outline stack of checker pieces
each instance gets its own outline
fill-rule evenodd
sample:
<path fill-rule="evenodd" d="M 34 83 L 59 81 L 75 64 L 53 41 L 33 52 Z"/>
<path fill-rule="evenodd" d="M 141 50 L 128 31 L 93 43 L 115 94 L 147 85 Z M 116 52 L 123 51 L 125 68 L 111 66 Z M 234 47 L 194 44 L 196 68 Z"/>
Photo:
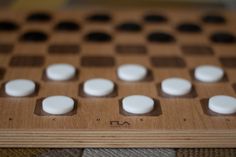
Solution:
<path fill-rule="evenodd" d="M 38 12 L 34 11 L 25 13 L 9 12 L 2 11 L 0 15 L 0 81 L 1 85 L 0 102 L 0 147 L 7 147 L 11 146 L 16 147 L 236 147 L 236 115 L 222 115 L 211 112 L 207 107 L 208 99 L 215 95 L 223 95 L 236 96 L 236 45 L 235 33 L 236 21 L 235 12 L 225 11 L 211 13 L 197 10 L 162 10 L 154 11 L 139 10 L 135 11 L 108 11 Z M 126 113 L 120 106 L 122 98 L 136 94 L 147 95 L 156 101 L 155 109 L 151 113 L 143 115 L 134 115 Z M 43 112 L 41 106 L 42 99 L 52 95 L 65 95 L 74 99 L 76 103 L 75 109 L 70 114 L 54 116 Z M 162 80 L 174 76 L 191 80 L 193 87 L 192 93 L 182 97 L 171 97 L 162 93 L 159 86 Z M 112 80 L 116 85 L 115 92 L 105 97 L 93 97 L 85 95 L 82 88 L 84 81 L 95 77 L 99 77 Z M 8 96 L 4 91 L 4 86 L 7 81 L 20 78 L 29 79 L 36 82 L 38 87 L 35 93 L 27 97 L 17 98 Z M 197 81 L 192 74 L 195 67 L 203 64 L 209 64 L 221 66 L 225 71 L 225 76 L 220 82 L 207 84 Z M 146 66 L 149 71 L 148 77 L 139 82 L 126 82 L 119 79 L 116 73 L 118 65 L 136 63 Z M 69 63 L 77 68 L 76 76 L 69 81 L 57 82 L 48 79 L 45 74 L 45 68 L 52 63 Z"/>

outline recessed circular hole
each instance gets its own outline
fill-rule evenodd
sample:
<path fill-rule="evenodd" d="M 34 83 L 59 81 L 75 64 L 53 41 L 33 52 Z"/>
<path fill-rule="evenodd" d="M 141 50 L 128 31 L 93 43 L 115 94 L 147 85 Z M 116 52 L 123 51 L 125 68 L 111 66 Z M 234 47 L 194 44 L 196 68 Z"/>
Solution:
<path fill-rule="evenodd" d="M 48 39 L 48 35 L 46 33 L 39 31 L 30 31 L 26 32 L 21 35 L 19 40 L 21 41 L 30 42 L 42 42 L 47 40 Z"/>
<path fill-rule="evenodd" d="M 42 12 L 33 12 L 35 13 L 31 13 L 27 18 L 27 21 L 32 22 L 47 22 L 51 20 L 51 18 L 50 14 Z"/>
<path fill-rule="evenodd" d="M 80 28 L 80 26 L 76 23 L 72 21 L 62 21 L 58 23 L 57 23 L 55 27 L 53 28 L 57 31 L 78 31 Z"/>
<path fill-rule="evenodd" d="M 211 41 L 217 43 L 234 43 L 236 41 L 236 37 L 232 34 L 227 32 L 217 32 L 213 33 L 210 37 Z"/>
<path fill-rule="evenodd" d="M 120 24 L 115 28 L 120 31 L 131 32 L 137 32 L 142 30 L 142 28 L 138 23 L 132 22 L 127 22 Z"/>
<path fill-rule="evenodd" d="M 85 39 L 86 41 L 95 42 L 107 42 L 112 40 L 111 34 L 110 36 L 108 33 L 102 32 L 91 32 L 85 35 Z"/>
<path fill-rule="evenodd" d="M 105 13 L 95 13 L 97 14 L 93 14 L 88 17 L 87 20 L 93 22 L 107 22 L 111 21 L 111 16 Z"/>
<path fill-rule="evenodd" d="M 153 32 L 149 34 L 148 35 L 147 37 L 148 41 L 152 42 L 167 43 L 174 42 L 175 40 L 175 38 L 170 34 L 162 32 Z"/>
<path fill-rule="evenodd" d="M 158 14 L 148 14 L 144 16 L 144 21 L 150 23 L 158 23 L 167 22 L 167 18 L 165 16 Z"/>
<path fill-rule="evenodd" d="M 183 23 L 177 26 L 177 30 L 181 32 L 184 32 L 189 33 L 187 32 L 191 33 L 195 33 L 203 31 L 202 30 L 200 26 L 196 24 L 192 23 Z"/>
<path fill-rule="evenodd" d="M 0 31 L 15 31 L 19 29 L 19 27 L 15 22 L 9 21 L 0 21 Z"/>
<path fill-rule="evenodd" d="M 209 14 L 207 15 L 206 15 L 202 17 L 202 21 L 206 23 L 217 24 L 221 24 L 226 22 L 226 20 L 223 16 L 216 14 Z"/>

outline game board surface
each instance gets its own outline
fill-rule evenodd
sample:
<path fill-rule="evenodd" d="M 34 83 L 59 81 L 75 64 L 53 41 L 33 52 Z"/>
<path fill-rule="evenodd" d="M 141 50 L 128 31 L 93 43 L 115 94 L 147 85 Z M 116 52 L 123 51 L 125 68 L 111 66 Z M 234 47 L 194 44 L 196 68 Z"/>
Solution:
<path fill-rule="evenodd" d="M 235 114 L 229 115 L 221 115 L 210 112 L 206 107 L 209 98 L 216 95 L 227 95 L 235 97 L 236 87 L 236 45 L 235 33 L 236 23 L 235 12 L 225 11 L 216 12 L 189 10 L 161 10 L 149 11 L 145 10 L 129 11 L 92 11 L 50 12 L 29 12 L 23 13 L 7 11 L 0 13 L 0 81 L 1 85 L 0 100 L 0 146 L 5 147 L 11 146 L 40 147 L 181 147 L 236 147 L 236 119 Z M 154 99 L 156 103 L 156 107 L 152 113 L 145 115 L 132 115 L 124 113 L 120 105 L 121 100 L 125 97 L 134 94 L 139 94 L 148 96 Z M 74 99 L 76 103 L 74 110 L 67 115 L 61 115 L 57 116 L 44 113 L 41 108 L 42 99 L 52 95 L 65 95 Z M 182 97 L 169 97 L 163 94 L 159 87 L 162 80 L 174 76 L 191 80 L 194 88 L 190 94 Z M 116 86 L 114 93 L 106 97 L 91 97 L 83 93 L 82 88 L 84 81 L 95 77 L 99 77 L 112 80 Z M 28 97 L 17 98 L 8 96 L 4 91 L 4 86 L 7 81 L 20 78 L 30 79 L 37 83 L 37 91 Z M 208 84 L 197 81 L 193 76 L 193 71 L 195 67 L 204 64 L 220 65 L 225 71 L 225 76 L 220 82 Z M 134 63 L 146 66 L 150 74 L 143 80 L 139 82 L 126 82 L 119 79 L 116 72 L 120 64 Z M 50 80 L 45 76 L 45 68 L 50 64 L 63 62 L 74 65 L 77 70 L 76 76 L 68 81 L 59 82 Z"/>

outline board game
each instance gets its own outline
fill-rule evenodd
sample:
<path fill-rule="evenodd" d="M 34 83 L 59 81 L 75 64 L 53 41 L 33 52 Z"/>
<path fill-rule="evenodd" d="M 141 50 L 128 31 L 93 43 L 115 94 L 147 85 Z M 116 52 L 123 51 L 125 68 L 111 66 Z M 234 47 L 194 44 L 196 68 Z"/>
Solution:
<path fill-rule="evenodd" d="M 208 107 L 209 98 L 218 95 L 226 95 L 236 98 L 236 18 L 234 11 L 219 10 L 215 11 L 187 9 L 183 10 L 172 9 L 140 10 L 92 10 L 68 11 L 29 11 L 25 12 L 7 11 L 1 11 L 0 18 L 0 147 L 113 147 L 117 148 L 140 147 L 236 147 L 236 113 L 228 114 L 220 114 L 212 112 Z M 155 105 L 149 113 L 131 114 L 122 108 L 123 99 L 132 95 L 144 95 L 152 99 Z M 73 102 L 73 109 L 65 114 L 49 114 L 42 109 L 45 97 L 59 95 L 70 97 Z M 180 96 L 171 96 L 163 93 L 161 85 L 162 81 L 171 77 L 176 77 L 185 79 L 191 82 L 192 86 L 190 93 Z M 92 96 L 85 93 L 85 81 L 94 78 L 101 78 L 113 81 L 113 91 L 105 96 Z M 216 82 L 208 83 L 197 80 L 194 76 L 195 67 L 206 64 L 221 67 L 224 71 L 223 77 Z M 124 64 L 137 64 L 147 67 L 147 72 L 145 77 L 138 81 L 124 81 L 118 77 L 118 67 Z M 35 82 L 34 91 L 26 96 L 14 97 L 6 93 L 7 83 L 16 79 L 27 79 Z M 71 64 L 75 67 L 74 76 L 65 81 L 56 81 L 48 78 L 47 66 L 59 63 Z"/>

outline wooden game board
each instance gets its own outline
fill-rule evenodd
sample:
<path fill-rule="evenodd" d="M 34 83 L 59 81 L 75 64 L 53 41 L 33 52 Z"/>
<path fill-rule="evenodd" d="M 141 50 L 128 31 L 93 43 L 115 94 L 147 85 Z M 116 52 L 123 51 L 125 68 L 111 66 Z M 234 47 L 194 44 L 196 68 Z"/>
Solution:
<path fill-rule="evenodd" d="M 216 12 L 225 19 L 218 18 L 202 19 L 204 15 L 208 14 L 208 11 L 192 10 L 170 10 L 149 11 L 144 10 L 130 11 L 104 11 L 111 17 L 88 17 L 94 14 L 103 12 L 89 10 L 85 11 L 61 12 L 46 12 L 49 16 L 30 16 L 33 12 L 21 12 L 1 11 L 0 16 L 0 21 L 8 21 L 8 23 L 0 23 L 0 83 L 1 87 L 0 98 L 0 147 L 7 147 L 236 147 L 236 115 L 218 115 L 210 112 L 207 108 L 208 98 L 215 95 L 224 94 L 236 97 L 236 47 L 235 43 L 236 27 L 236 19 L 235 12 L 225 11 Z M 147 115 L 130 115 L 121 110 L 120 103 L 123 97 L 135 94 L 140 94 L 149 96 L 156 100 L 156 107 L 153 112 Z M 76 102 L 76 109 L 67 115 L 56 116 L 45 114 L 41 109 L 41 99 L 51 95 L 66 95 L 72 97 Z M 191 80 L 194 86 L 193 92 L 184 97 L 166 97 L 160 90 L 160 83 L 164 78 L 176 76 Z M 84 81 L 94 77 L 100 77 L 109 79 L 114 81 L 116 85 L 116 91 L 108 97 L 96 98 L 86 96 L 81 89 Z M 38 84 L 38 89 L 32 96 L 21 98 L 16 98 L 5 95 L 4 84 L 10 79 L 24 78 L 34 80 Z M 128 83 L 118 79 L 116 72 L 117 67 L 125 63 L 139 63 L 149 68 L 149 76 L 144 81 L 133 83 Z M 192 72 L 195 67 L 204 64 L 211 64 L 224 67 L 225 77 L 220 82 L 210 84 L 202 83 L 194 79 Z M 68 62 L 77 68 L 77 75 L 69 81 L 61 82 L 50 81 L 45 75 L 45 68 L 51 63 Z M 187 22 L 199 25 L 200 29 L 187 26 L 178 29 L 177 25 Z M 221 37 L 211 37 L 215 32 L 227 32 L 234 36 Z M 145 20 L 144 16 L 156 13 L 162 17 L 150 17 Z M 122 26 L 122 22 L 133 22 L 139 25 Z M 62 21 L 68 21 L 73 23 L 58 24 Z"/>

